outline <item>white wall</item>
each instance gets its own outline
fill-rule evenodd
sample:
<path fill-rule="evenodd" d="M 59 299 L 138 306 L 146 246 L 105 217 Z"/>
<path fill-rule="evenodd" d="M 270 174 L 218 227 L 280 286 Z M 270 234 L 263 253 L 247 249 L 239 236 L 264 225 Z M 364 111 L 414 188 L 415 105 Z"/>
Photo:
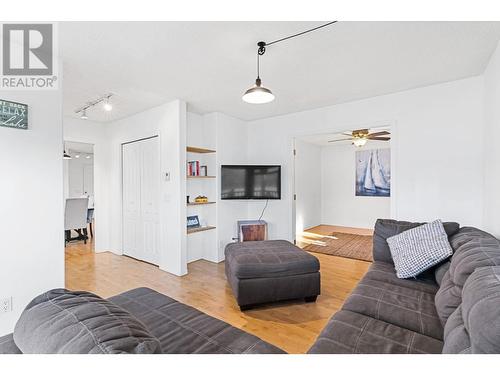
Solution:
<path fill-rule="evenodd" d="M 342 131 L 361 127 L 365 124 L 381 123 L 385 121 L 392 124 L 393 139 L 391 152 L 395 154 L 396 163 L 391 183 L 394 195 L 394 209 L 391 215 L 397 219 L 420 220 L 431 220 L 437 218 L 457 221 L 464 225 L 482 226 L 483 220 L 483 80 L 481 76 L 461 80 L 298 113 L 248 122 L 248 163 L 269 163 L 282 165 L 282 201 L 270 201 L 266 217 L 271 224 L 269 230 L 271 238 L 282 238 L 292 240 L 292 160 L 293 138 L 301 135 Z M 249 204 L 249 216 L 258 217 L 260 206 Z"/>
<path fill-rule="evenodd" d="M 217 180 L 218 188 L 218 192 L 221 191 L 220 182 L 221 165 L 242 164 L 249 164 L 247 145 L 247 129 L 246 122 L 234 118 L 220 113 L 209 114 L 210 120 L 215 122 L 217 139 L 217 171 L 219 177 Z M 219 193 L 217 199 L 218 210 L 217 215 L 218 253 L 216 261 L 220 261 L 224 259 L 224 250 L 225 246 L 238 236 L 237 221 L 248 219 L 248 201 L 242 200 L 221 200 Z"/>
<path fill-rule="evenodd" d="M 359 149 L 349 144 L 335 145 L 322 147 L 321 158 L 322 184 L 322 203 L 321 220 L 323 224 L 327 224 L 361 228 L 373 228 L 375 222 L 377 218 L 386 218 L 390 217 L 390 197 L 381 197 L 359 196 L 355 196 L 355 179 L 356 169 L 355 154 Z M 381 142 L 372 143 L 368 142 L 362 149 L 372 149 L 389 148 L 390 144 L 384 144 Z"/>
<path fill-rule="evenodd" d="M 499 194 L 500 184 L 500 149 L 498 142 L 500 139 L 500 44 L 499 44 L 490 61 L 484 74 L 485 102 L 485 108 L 484 159 L 484 172 L 485 176 L 484 183 L 484 219 L 485 229 L 493 234 L 500 239 L 500 198 Z"/>
<path fill-rule="evenodd" d="M 159 136 L 160 142 L 160 170 L 157 175 L 160 180 L 160 241 L 161 253 L 160 268 L 177 275 L 182 275 L 187 272 L 186 263 L 186 236 L 181 234 L 185 231 L 186 213 L 185 197 L 186 127 L 186 106 L 184 102 L 176 100 L 153 108 L 126 118 L 105 125 L 105 134 L 107 154 L 107 163 L 106 178 L 108 207 L 106 207 L 108 219 L 108 243 L 98 250 L 109 250 L 122 255 L 122 167 L 121 144 L 153 136 Z M 103 230 L 96 221 L 96 232 Z M 165 175 L 167 172 L 171 175 L 168 182 Z"/>
<path fill-rule="evenodd" d="M 1 246 L 0 251 L 0 298 L 12 297 L 13 311 L 0 315 L 0 336 L 12 332 L 14 325 L 25 306 L 39 294 L 53 288 L 64 287 L 64 242 L 63 209 L 63 174 L 62 103 L 61 90 L 55 91 L 36 91 L 0 92 L 2 99 L 28 104 L 29 110 L 29 130 L 23 130 L 0 127 L 0 169 L 2 176 L 0 187 L 1 206 L 0 225 Z"/>
<path fill-rule="evenodd" d="M 295 154 L 295 192 L 297 196 L 295 208 L 296 212 L 296 233 L 300 233 L 309 228 L 322 224 L 322 147 L 297 139 L 296 138 L 295 143 L 296 156 Z"/>
<path fill-rule="evenodd" d="M 67 178 L 68 190 L 66 195 L 65 193 L 65 198 L 72 197 L 70 198 L 80 197 L 86 193 L 91 196 L 91 200 L 89 201 L 89 205 L 93 206 L 93 200 L 94 190 L 92 185 L 92 181 L 86 181 L 85 176 L 85 170 L 89 168 L 93 170 L 93 157 L 92 154 L 90 159 L 87 159 L 84 155 L 77 158 L 74 157 L 68 160 L 64 160 L 64 163 L 67 164 L 67 173 L 64 177 L 66 181 Z M 88 189 L 85 189 L 85 185 L 87 185 Z"/>

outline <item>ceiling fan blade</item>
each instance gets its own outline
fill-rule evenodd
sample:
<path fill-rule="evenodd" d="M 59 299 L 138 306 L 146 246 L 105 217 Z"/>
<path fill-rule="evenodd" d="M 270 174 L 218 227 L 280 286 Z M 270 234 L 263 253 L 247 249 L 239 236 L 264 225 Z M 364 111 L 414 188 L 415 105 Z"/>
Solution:
<path fill-rule="evenodd" d="M 344 139 L 332 140 L 328 141 L 329 143 L 334 142 L 345 141 L 349 141 L 353 139 L 354 138 L 348 138 Z"/>
<path fill-rule="evenodd" d="M 378 132 L 372 133 L 368 135 L 368 138 L 380 136 L 386 135 L 390 135 L 390 132 L 385 131 L 382 131 Z"/>
<path fill-rule="evenodd" d="M 352 132 L 342 132 L 341 134 L 344 135 L 353 137 L 352 136 Z"/>
<path fill-rule="evenodd" d="M 367 139 L 372 140 L 387 141 L 388 141 L 392 138 L 388 137 L 370 137 Z"/>

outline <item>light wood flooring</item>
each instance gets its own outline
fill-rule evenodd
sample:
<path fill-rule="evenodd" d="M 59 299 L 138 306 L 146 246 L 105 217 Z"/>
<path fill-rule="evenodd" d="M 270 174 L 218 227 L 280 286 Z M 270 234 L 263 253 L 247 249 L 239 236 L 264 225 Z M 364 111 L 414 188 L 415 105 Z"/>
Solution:
<path fill-rule="evenodd" d="M 254 335 L 291 353 L 303 353 L 307 351 L 329 319 L 342 305 L 345 299 L 370 266 L 368 262 L 314 253 L 321 263 L 322 291 L 316 303 L 307 303 L 297 301 L 267 305 L 252 310 L 241 312 L 238 308 L 224 274 L 224 263 L 216 264 L 202 260 L 188 264 L 188 275 L 179 277 L 160 270 L 156 266 L 135 260 L 125 256 L 119 256 L 109 252 L 94 253 L 92 241 L 86 245 L 82 243 L 69 244 L 66 248 L 66 287 L 70 289 L 91 291 L 105 298 L 138 287 L 147 286 Z M 308 230 L 319 235 L 330 233 L 340 227 L 320 226 Z"/>

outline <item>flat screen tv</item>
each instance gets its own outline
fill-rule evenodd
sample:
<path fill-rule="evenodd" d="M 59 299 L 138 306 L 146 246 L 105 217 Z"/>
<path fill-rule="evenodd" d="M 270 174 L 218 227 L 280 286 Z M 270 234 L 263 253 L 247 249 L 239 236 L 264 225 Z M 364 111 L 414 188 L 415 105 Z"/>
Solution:
<path fill-rule="evenodd" d="M 221 165 L 221 199 L 225 200 L 236 199 L 281 199 L 281 166 L 277 165 Z"/>

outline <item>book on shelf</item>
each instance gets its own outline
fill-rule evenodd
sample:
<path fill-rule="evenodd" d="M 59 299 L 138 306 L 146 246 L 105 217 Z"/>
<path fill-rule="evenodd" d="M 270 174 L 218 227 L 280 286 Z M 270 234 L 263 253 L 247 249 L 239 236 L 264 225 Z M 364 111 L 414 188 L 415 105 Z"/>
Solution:
<path fill-rule="evenodd" d="M 187 175 L 190 176 L 200 176 L 200 162 L 198 161 L 190 161 L 188 162 L 187 163 Z"/>

